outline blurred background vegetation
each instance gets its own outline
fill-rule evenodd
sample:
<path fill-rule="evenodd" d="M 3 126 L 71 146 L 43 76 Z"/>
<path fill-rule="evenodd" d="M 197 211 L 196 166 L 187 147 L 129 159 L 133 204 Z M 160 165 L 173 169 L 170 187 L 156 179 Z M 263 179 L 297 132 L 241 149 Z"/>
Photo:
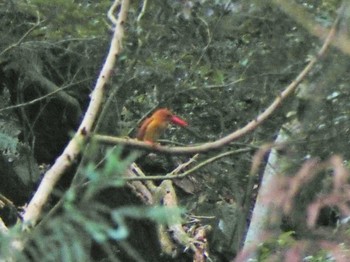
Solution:
<path fill-rule="evenodd" d="M 282 1 L 252 0 L 156 0 L 148 2 L 145 12 L 141 13 L 143 1 L 132 1 L 128 17 L 123 53 L 118 59 L 99 121 L 95 131 L 101 134 L 134 137 L 139 121 L 156 108 L 167 107 L 190 123 L 190 131 L 171 127 L 163 138 L 184 145 L 197 144 L 218 139 L 242 127 L 264 110 L 297 75 L 324 42 L 311 34 L 303 23 L 288 15 Z M 1 177 L 0 192 L 18 208 L 28 202 L 43 174 L 61 152 L 77 126 L 89 102 L 89 97 L 108 50 L 113 28 L 105 15 L 112 1 L 66 0 L 7 0 L 0 3 L 0 156 Z M 211 261 L 229 261 L 239 252 L 242 230 L 237 228 L 253 154 L 263 144 L 272 142 L 285 124 L 298 120 L 298 128 L 290 130 L 283 168 L 286 174 L 293 175 L 306 159 L 315 158 L 324 160 L 335 154 L 343 156 L 346 166 L 350 157 L 349 120 L 349 56 L 332 47 L 301 85 L 296 96 L 288 99 L 271 118 L 256 130 L 221 150 L 226 151 L 248 148 L 247 152 L 224 158 L 199 170 L 186 180 L 176 182 L 179 201 L 189 214 L 200 217 L 200 224 L 213 226 L 208 238 Z M 77 163 L 59 185 L 51 204 L 64 201 L 60 211 L 48 217 L 28 238 L 26 252 L 18 255 L 21 260 L 64 261 L 167 261 L 171 258 L 161 256 L 153 226 L 165 215 L 161 212 L 149 223 L 150 216 L 140 216 L 137 207 L 128 216 L 129 237 L 108 238 L 114 231 L 112 223 L 120 224 L 120 220 L 110 222 L 107 213 L 129 205 L 141 207 L 137 198 L 125 188 L 122 180 L 111 189 L 107 184 L 102 189 L 92 183 L 92 196 L 71 188 L 65 193 L 76 171 Z M 337 0 L 294 0 L 290 2 L 304 10 L 308 20 L 327 29 L 332 25 L 341 2 Z M 302 225 L 306 204 L 311 198 L 327 187 L 327 175 L 315 183 L 310 183 L 292 219 L 283 225 L 286 232 L 295 231 L 298 238 L 311 233 Z M 151 175 L 166 174 L 177 164 L 186 161 L 188 157 L 172 157 L 170 161 L 160 156 L 156 167 L 144 162 L 144 173 Z M 93 152 L 85 157 L 79 172 L 93 180 L 89 167 L 98 165 L 108 149 L 96 145 Z M 333 228 L 340 213 L 336 210 L 329 209 L 322 219 L 322 226 Z M 105 161 L 111 161 L 121 170 L 127 166 L 123 157 L 113 155 Z M 345 34 L 349 32 L 349 15 L 346 11 L 338 30 Z M 316 252 L 308 255 L 315 261 L 327 261 L 327 256 Z M 191 261 L 190 256 L 181 253 L 174 261 Z M 220 153 L 216 151 L 198 156 L 201 161 Z M 254 194 L 250 196 L 252 205 L 260 181 L 257 176 Z M 14 227 L 12 234 L 2 236 L 4 242 L 18 233 Z M 101 167 L 100 172 L 112 180 L 116 178 Z M 266 260 L 273 249 L 262 249 Z M 86 243 L 85 238 L 91 238 L 94 243 Z M 50 242 L 55 248 L 47 249 Z M 290 239 L 288 234 L 281 239 Z M 145 232 L 140 240 L 140 232 Z"/>

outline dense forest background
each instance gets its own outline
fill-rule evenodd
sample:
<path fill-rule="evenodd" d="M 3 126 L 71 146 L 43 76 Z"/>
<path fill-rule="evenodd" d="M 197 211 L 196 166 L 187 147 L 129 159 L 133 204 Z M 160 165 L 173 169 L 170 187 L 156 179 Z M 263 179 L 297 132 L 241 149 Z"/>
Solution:
<path fill-rule="evenodd" d="M 66 0 L 7 0 L 0 2 L 0 183 L 0 215 L 1 219 L 0 258 L 5 261 L 248 261 L 248 256 L 254 261 L 350 261 L 350 238 L 347 218 L 350 214 L 349 202 L 350 110 L 349 72 L 350 67 L 349 4 L 338 0 L 182 0 L 130 1 L 117 1 L 111 10 L 112 1 Z M 133 140 L 142 121 L 157 109 L 167 107 L 190 124 L 186 129 L 170 126 L 157 145 L 144 144 Z M 35 210 L 36 220 L 32 216 L 40 186 L 51 194 L 43 203 L 43 210 Z M 257 207 L 263 209 L 268 206 L 267 216 L 259 216 L 258 225 L 251 219 Z M 99 91 L 103 98 L 93 115 L 89 113 Z M 245 241 L 246 234 L 254 226 L 259 229 L 252 233 L 253 243 Z M 115 58 L 111 70 L 104 74 L 105 67 L 110 61 L 107 57 Z M 80 126 L 87 119 L 92 120 L 91 129 Z M 230 135 L 234 137 L 217 146 L 216 142 Z M 271 172 L 273 183 L 261 183 Z M 311 63 L 310 70 L 300 78 L 300 73 Z M 268 193 L 258 201 L 259 190 Z M 118 50 L 113 50 L 113 40 L 117 39 Z M 74 152 L 66 148 L 74 142 Z M 110 15 L 124 19 L 115 22 Z M 242 129 L 242 134 L 235 136 L 234 132 Z M 288 95 L 282 92 L 292 86 Z M 193 146 L 193 153 L 184 152 Z M 52 173 L 60 174 L 53 180 Z M 277 106 L 268 111 L 274 102 Z"/>

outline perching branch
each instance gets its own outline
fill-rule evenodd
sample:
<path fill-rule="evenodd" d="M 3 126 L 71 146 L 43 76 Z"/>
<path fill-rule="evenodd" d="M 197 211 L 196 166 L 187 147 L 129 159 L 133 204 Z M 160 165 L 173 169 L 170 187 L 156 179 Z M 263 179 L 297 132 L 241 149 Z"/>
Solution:
<path fill-rule="evenodd" d="M 116 60 L 122 49 L 122 45 L 121 45 L 124 33 L 124 27 L 129 6 L 129 0 L 123 0 L 120 5 L 119 0 L 116 0 L 108 13 L 113 14 L 118 6 L 121 6 L 119 13 L 118 19 L 114 19 L 115 27 L 114 34 L 111 42 L 110 49 L 105 62 L 99 76 L 95 87 L 91 95 L 91 98 L 89 106 L 81 123 L 77 131 L 60 156 L 56 160 L 52 167 L 46 172 L 38 188 L 28 206 L 23 216 L 23 220 L 27 224 L 35 225 L 40 217 L 43 207 L 47 201 L 55 185 L 64 173 L 72 164 L 80 153 L 82 144 L 86 141 L 87 135 L 92 129 L 99 114 L 102 104 L 106 84 L 109 80 L 114 67 Z"/>
<path fill-rule="evenodd" d="M 269 107 L 268 107 L 259 115 L 255 119 L 251 121 L 242 128 L 237 130 L 230 134 L 218 140 L 200 145 L 196 146 L 180 147 L 169 147 L 157 145 L 153 145 L 132 139 L 128 139 L 96 134 L 90 137 L 95 142 L 113 145 L 118 144 L 138 149 L 166 154 L 189 154 L 202 153 L 221 148 L 249 133 L 253 131 L 269 118 L 286 99 L 293 94 L 298 86 L 305 78 L 312 69 L 318 60 L 324 55 L 330 44 L 336 31 L 336 26 L 340 18 L 338 17 L 330 31 L 323 45 L 316 56 L 310 60 L 310 61 L 289 86 L 276 97 Z"/>

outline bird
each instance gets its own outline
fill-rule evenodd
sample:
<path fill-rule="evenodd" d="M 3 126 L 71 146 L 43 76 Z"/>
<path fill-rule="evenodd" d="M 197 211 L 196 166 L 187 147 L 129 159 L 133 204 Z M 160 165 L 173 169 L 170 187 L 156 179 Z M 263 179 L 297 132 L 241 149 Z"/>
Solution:
<path fill-rule="evenodd" d="M 136 138 L 141 141 L 147 142 L 152 144 L 156 143 L 159 138 L 164 132 L 170 123 L 183 127 L 189 126 L 187 122 L 179 117 L 173 114 L 169 109 L 165 108 L 160 108 L 154 112 L 151 116 L 143 121 L 138 131 Z"/>

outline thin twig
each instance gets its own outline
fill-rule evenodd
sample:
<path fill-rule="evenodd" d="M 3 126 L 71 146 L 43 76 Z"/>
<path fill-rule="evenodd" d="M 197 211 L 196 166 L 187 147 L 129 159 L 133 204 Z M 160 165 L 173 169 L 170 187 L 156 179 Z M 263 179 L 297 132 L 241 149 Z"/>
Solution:
<path fill-rule="evenodd" d="M 196 66 L 198 66 L 203 57 L 205 53 L 209 47 L 211 43 L 212 39 L 211 33 L 209 27 L 208 23 L 201 17 L 198 17 L 201 22 L 206 26 L 207 36 L 208 40 L 206 45 L 203 49 L 199 58 L 196 64 Z"/>
<path fill-rule="evenodd" d="M 142 8 L 137 18 L 137 31 L 139 35 L 142 30 L 141 23 L 141 21 L 145 14 L 147 9 L 148 4 L 148 0 L 144 0 L 143 3 Z"/>
<path fill-rule="evenodd" d="M 183 169 L 184 169 L 191 164 L 196 161 L 199 155 L 200 154 L 197 154 L 192 157 L 186 162 L 181 164 L 172 171 L 165 176 L 173 176 L 177 174 Z"/>
<path fill-rule="evenodd" d="M 35 99 L 22 103 L 6 107 L 2 108 L 0 108 L 0 113 L 4 111 L 16 109 L 18 108 L 27 106 L 32 105 L 43 100 L 52 96 L 57 93 L 73 86 L 84 82 L 89 80 L 91 79 L 87 79 L 74 83 L 72 83 L 57 89 L 45 95 L 39 97 Z"/>
<path fill-rule="evenodd" d="M 47 20 L 44 20 L 40 21 L 39 14 L 38 15 L 37 23 L 28 30 L 17 42 L 11 45 L 5 49 L 0 53 L 0 57 L 1 56 L 5 53 L 14 48 L 20 45 L 31 33 L 43 23 Z"/>
<path fill-rule="evenodd" d="M 215 156 L 215 157 L 210 158 L 200 163 L 194 167 L 180 174 L 176 175 L 171 175 L 171 173 L 167 175 L 163 176 L 155 176 L 135 177 L 128 177 L 122 178 L 127 181 L 142 180 L 171 180 L 176 179 L 183 178 L 206 165 L 207 165 L 221 158 L 226 157 L 230 155 L 238 154 L 247 152 L 252 151 L 252 148 L 243 148 L 245 149 L 240 149 L 233 151 L 226 152 Z"/>

